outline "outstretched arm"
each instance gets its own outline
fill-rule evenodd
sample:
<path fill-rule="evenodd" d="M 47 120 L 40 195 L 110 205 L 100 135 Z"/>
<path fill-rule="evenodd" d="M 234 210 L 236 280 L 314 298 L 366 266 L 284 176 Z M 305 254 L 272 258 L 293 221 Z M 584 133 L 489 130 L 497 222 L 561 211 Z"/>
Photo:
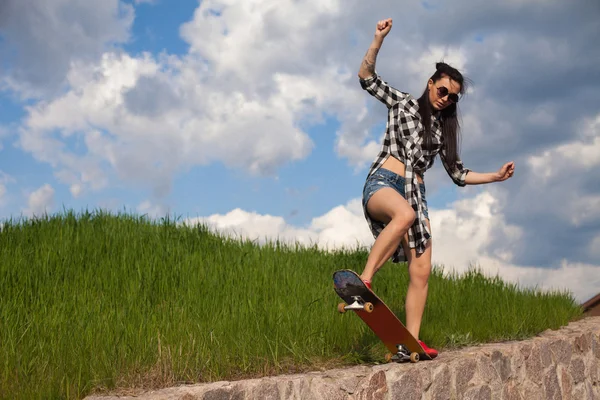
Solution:
<path fill-rule="evenodd" d="M 465 167 L 459 157 L 451 166 L 448 162 L 445 148 L 442 146 L 439 154 L 443 165 L 448 174 L 457 186 L 463 187 L 467 185 L 471 185 L 484 184 L 503 181 L 513 176 L 515 167 L 514 162 L 505 163 L 497 172 L 487 173 L 481 173 L 475 172 Z"/>
<path fill-rule="evenodd" d="M 468 172 L 465 178 L 465 182 L 467 185 L 486 184 L 486 183 L 499 182 L 506 180 L 513 176 L 515 167 L 513 162 L 508 162 L 503 165 L 497 172 L 491 173 L 479 173 L 471 171 Z"/>

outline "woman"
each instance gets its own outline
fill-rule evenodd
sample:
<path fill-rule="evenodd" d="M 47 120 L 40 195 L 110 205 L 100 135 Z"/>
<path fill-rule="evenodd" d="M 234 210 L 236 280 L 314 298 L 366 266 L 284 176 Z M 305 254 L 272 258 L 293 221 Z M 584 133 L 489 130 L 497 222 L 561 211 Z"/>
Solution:
<path fill-rule="evenodd" d="M 359 75 L 361 87 L 385 104 L 388 109 L 387 127 L 381 150 L 371 166 L 363 191 L 363 209 L 370 228 L 376 239 L 361 277 L 369 288 L 376 271 L 391 257 L 394 262 L 408 261 L 410 281 L 406 296 L 406 327 L 430 356 L 435 357 L 439 353 L 419 340 L 419 331 L 428 291 L 428 280 L 431 270 L 431 231 L 425 195 L 424 172 L 432 166 L 435 156 L 439 153 L 442 164 L 454 183 L 461 186 L 503 181 L 514 175 L 514 162 L 505 163 L 496 173 L 477 173 L 465 168 L 458 155 L 459 127 L 457 116 L 457 102 L 466 89 L 464 79 L 460 72 L 445 63 L 436 63 L 436 71 L 427 83 L 425 90 L 419 99 L 391 87 L 381 80 L 375 71 L 376 57 L 385 37 L 392 28 L 392 19 L 378 21 L 374 39 L 361 64 Z"/>

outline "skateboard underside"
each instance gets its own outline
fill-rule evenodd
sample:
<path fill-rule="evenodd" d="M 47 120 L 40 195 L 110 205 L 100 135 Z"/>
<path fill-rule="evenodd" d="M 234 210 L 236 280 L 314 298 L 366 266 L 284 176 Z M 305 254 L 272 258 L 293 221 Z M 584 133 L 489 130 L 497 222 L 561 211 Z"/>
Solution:
<path fill-rule="evenodd" d="M 344 312 L 350 310 L 354 311 L 380 339 L 391 354 L 387 356 L 387 361 L 410 361 L 415 362 L 421 359 L 430 359 L 417 341 L 389 308 L 370 290 L 364 284 L 358 275 L 354 271 L 346 270 L 335 271 L 333 278 L 335 291 L 346 303 L 338 305 L 338 312 Z"/>

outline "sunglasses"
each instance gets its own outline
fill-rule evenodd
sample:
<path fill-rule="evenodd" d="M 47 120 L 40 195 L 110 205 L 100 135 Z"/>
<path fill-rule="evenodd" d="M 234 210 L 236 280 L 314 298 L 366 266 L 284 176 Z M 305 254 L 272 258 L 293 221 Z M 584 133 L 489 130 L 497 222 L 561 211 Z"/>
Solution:
<path fill-rule="evenodd" d="M 448 96 L 448 99 L 453 103 L 458 103 L 459 99 L 458 95 L 454 93 L 449 93 L 448 89 L 443 86 L 441 86 L 437 88 L 437 94 L 439 98 L 444 98 L 442 97 Z"/>

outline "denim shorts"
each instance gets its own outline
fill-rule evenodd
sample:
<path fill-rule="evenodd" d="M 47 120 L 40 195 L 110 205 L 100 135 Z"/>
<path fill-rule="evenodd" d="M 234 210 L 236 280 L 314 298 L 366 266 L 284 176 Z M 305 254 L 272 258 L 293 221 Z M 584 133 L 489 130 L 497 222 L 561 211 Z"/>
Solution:
<path fill-rule="evenodd" d="M 382 168 L 380 168 L 369 176 L 366 181 L 363 190 L 363 195 L 362 202 L 363 208 L 366 213 L 366 205 L 367 203 L 376 191 L 382 188 L 388 187 L 393 189 L 406 199 L 405 188 L 405 178 L 389 170 Z M 425 186 L 423 183 L 419 183 L 419 188 L 423 203 L 423 211 L 425 218 L 429 219 L 428 213 L 427 202 L 425 196 Z"/>

